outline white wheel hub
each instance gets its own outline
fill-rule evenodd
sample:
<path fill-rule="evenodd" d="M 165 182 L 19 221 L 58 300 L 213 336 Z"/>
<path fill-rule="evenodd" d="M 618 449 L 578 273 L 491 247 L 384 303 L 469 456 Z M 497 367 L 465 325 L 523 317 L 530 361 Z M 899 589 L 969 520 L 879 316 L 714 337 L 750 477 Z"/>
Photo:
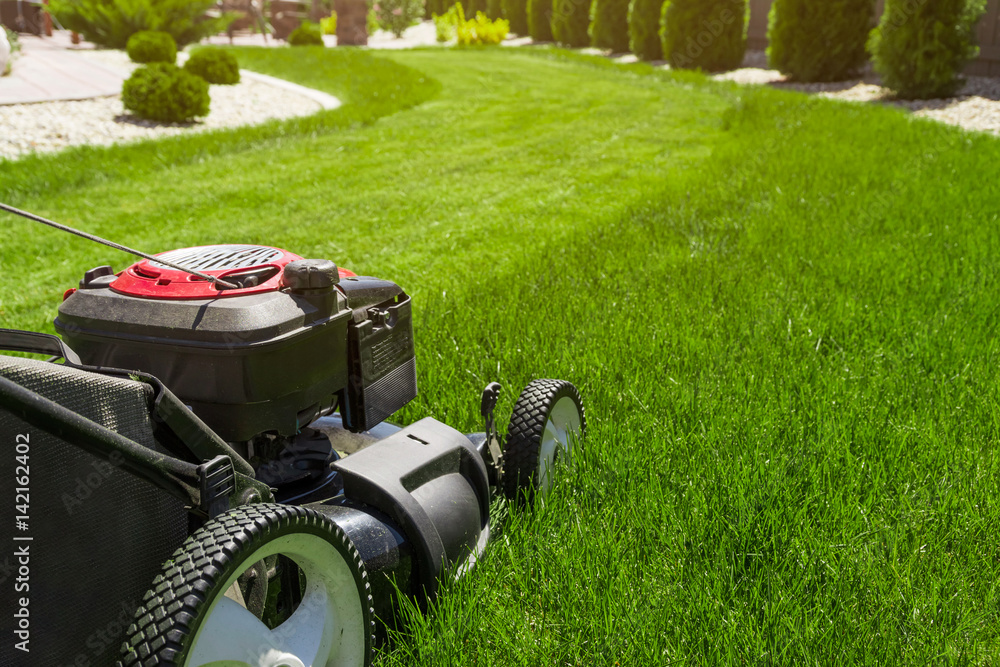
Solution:
<path fill-rule="evenodd" d="M 562 456 L 567 457 L 571 455 L 573 441 L 581 432 L 581 416 L 578 408 L 572 397 L 564 396 L 553 405 L 546 420 L 540 440 L 540 445 L 536 489 L 543 497 L 552 486 L 554 465 L 556 458 Z"/>
<path fill-rule="evenodd" d="M 288 535 L 274 540 L 252 554 L 243 565 L 224 582 L 220 589 L 228 592 L 239 576 L 257 562 L 269 556 L 281 554 L 291 558 L 305 573 L 306 587 L 299 607 L 278 628 L 270 629 L 233 596 L 221 594 L 215 599 L 195 637 L 185 667 L 344 667 L 364 664 L 365 640 L 364 613 L 351 566 L 332 544 L 317 535 L 301 533 Z"/>

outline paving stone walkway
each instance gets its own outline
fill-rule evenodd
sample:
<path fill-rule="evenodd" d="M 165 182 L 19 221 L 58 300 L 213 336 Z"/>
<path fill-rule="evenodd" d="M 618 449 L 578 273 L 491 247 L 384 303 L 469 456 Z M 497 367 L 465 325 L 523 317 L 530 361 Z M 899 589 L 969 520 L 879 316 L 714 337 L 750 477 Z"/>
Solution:
<path fill-rule="evenodd" d="M 55 31 L 53 38 L 20 35 L 21 51 L 13 65 L 11 74 L 0 78 L 0 105 L 86 99 L 120 94 L 123 79 L 120 74 L 78 56 L 74 51 L 77 46 L 70 43 L 69 32 Z M 82 44 L 84 48 L 93 46 Z"/>

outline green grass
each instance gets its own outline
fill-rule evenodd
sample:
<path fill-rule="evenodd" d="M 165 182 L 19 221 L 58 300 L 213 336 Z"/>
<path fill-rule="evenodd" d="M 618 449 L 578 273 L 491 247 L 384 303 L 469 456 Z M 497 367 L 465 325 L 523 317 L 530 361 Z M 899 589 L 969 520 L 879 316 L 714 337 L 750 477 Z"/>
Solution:
<path fill-rule="evenodd" d="M 344 49 L 334 58 L 326 57 L 321 47 L 303 47 L 295 49 L 274 50 L 255 48 L 231 48 L 243 67 L 287 79 L 293 72 L 299 83 L 331 93 L 345 103 L 345 108 L 284 121 L 273 121 L 235 131 L 215 131 L 190 137 L 177 137 L 157 142 L 154 149 L 147 141 L 127 147 L 80 147 L 61 153 L 57 159 L 45 154 L 21 159 L 16 165 L 0 158 L 0 191 L 10 204 L 32 197 L 52 199 L 65 191 L 101 182 L 157 173 L 166 168 L 227 156 L 233 153 L 281 149 L 288 141 L 315 136 L 372 123 L 379 118 L 420 103 L 437 93 L 438 86 L 420 73 L 402 65 L 375 58 L 362 51 Z"/>
<path fill-rule="evenodd" d="M 312 53 L 308 62 L 281 62 L 287 52 L 240 51 L 243 65 L 321 86 L 355 105 L 308 121 L 199 138 L 0 164 L 0 195 L 25 207 L 150 251 L 220 241 L 270 243 L 399 282 L 414 296 L 421 396 L 402 412 L 403 422 L 430 414 L 460 429 L 477 429 L 478 391 L 490 379 L 506 385 L 500 413 L 509 412 L 519 389 L 534 377 L 563 377 L 579 385 L 588 410 L 589 436 L 581 455 L 539 512 L 512 515 L 475 572 L 449 587 L 427 615 L 416 615 L 378 661 L 383 665 L 572 665 L 926 663 L 992 663 L 1000 659 L 998 384 L 1000 302 L 1000 143 L 886 109 L 836 103 L 768 89 L 747 89 L 549 51 L 415 51 L 371 56 L 338 50 Z M 126 256 L 7 217 L 2 219 L 0 314 L 5 325 L 49 331 L 59 296 L 88 267 Z M 399 73 L 407 102 L 384 107 L 367 86 L 315 71 L 347 63 Z M 31 175 L 57 184 L 51 197 Z M 74 177 L 76 164 L 100 174 Z"/>

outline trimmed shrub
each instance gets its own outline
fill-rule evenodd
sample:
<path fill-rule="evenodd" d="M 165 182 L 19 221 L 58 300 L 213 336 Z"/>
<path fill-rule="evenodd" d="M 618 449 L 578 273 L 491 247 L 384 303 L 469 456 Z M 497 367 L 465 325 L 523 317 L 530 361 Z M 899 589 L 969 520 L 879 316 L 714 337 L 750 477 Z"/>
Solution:
<path fill-rule="evenodd" d="M 813 0 L 775 0 L 770 10 L 768 34 L 769 44 L 767 55 L 771 67 L 780 71 L 793 80 L 810 82 L 843 80 L 856 74 L 867 60 L 865 45 L 869 33 L 874 23 L 875 0 L 824 0 L 820 3 Z"/>
<path fill-rule="evenodd" d="M 185 70 L 203 79 L 210 84 L 232 85 L 240 82 L 240 75 L 238 61 L 229 51 L 215 48 L 204 48 L 196 51 L 190 56 L 184 66 Z"/>
<path fill-rule="evenodd" d="M 106 47 L 125 50 L 129 38 L 134 34 L 144 30 L 168 32 L 179 47 L 197 42 L 206 37 L 225 31 L 236 15 L 228 12 L 217 18 L 206 18 L 206 11 L 216 9 L 217 0 L 50 0 L 48 9 L 66 29 L 78 32 L 87 40 Z"/>
<path fill-rule="evenodd" d="M 659 30 L 664 0 L 632 0 L 629 10 L 629 23 L 630 49 L 639 59 L 649 61 L 663 59 L 662 43 Z"/>
<path fill-rule="evenodd" d="M 177 46 L 170 34 L 158 31 L 141 31 L 132 35 L 128 40 L 126 50 L 131 61 L 143 64 L 157 62 L 175 63 L 177 53 Z"/>
<path fill-rule="evenodd" d="M 136 69 L 123 85 L 122 98 L 124 107 L 142 118 L 165 122 L 184 122 L 209 114 L 209 86 L 204 80 L 170 63 L 153 63 Z"/>
<path fill-rule="evenodd" d="M 446 42 L 455 37 L 458 46 L 474 46 L 495 45 L 501 43 L 506 37 L 509 31 L 509 22 L 504 19 L 491 20 L 482 12 L 477 12 L 475 19 L 466 19 L 461 2 L 454 4 L 443 16 L 434 16 L 435 25 L 437 34 L 437 41 Z"/>
<path fill-rule="evenodd" d="M 551 20 L 553 12 L 553 4 L 552 0 L 527 0 L 527 17 L 529 34 L 533 41 L 540 42 L 550 42 L 554 40 L 551 28 Z"/>
<path fill-rule="evenodd" d="M 456 37 L 458 46 L 483 46 L 500 44 L 506 37 L 509 31 L 509 23 L 503 19 L 492 21 L 482 12 L 478 12 L 475 19 L 464 20 L 460 4 L 458 4 L 459 20 L 456 26 Z"/>
<path fill-rule="evenodd" d="M 571 47 L 585 47 L 590 45 L 589 32 L 591 0 L 552 0 L 552 10 L 551 27 L 554 40 L 563 45 Z"/>
<path fill-rule="evenodd" d="M 320 19 L 320 26 L 322 34 L 327 35 L 336 35 L 337 17 L 336 13 L 334 12 L 329 16 Z"/>
<path fill-rule="evenodd" d="M 737 68 L 742 62 L 746 48 L 745 18 L 747 5 L 745 0 L 667 0 L 662 9 L 661 33 L 663 54 L 673 68 L 700 69 L 707 71 L 722 71 Z"/>
<path fill-rule="evenodd" d="M 593 21 L 590 26 L 592 46 L 602 49 L 608 49 L 615 53 L 627 52 L 629 48 L 629 33 L 628 18 L 629 0 L 594 0 L 593 9 Z"/>
<path fill-rule="evenodd" d="M 453 7 L 443 15 L 433 14 L 433 20 L 435 24 L 436 37 L 436 41 L 440 43 L 445 43 L 456 38 L 457 20 L 455 16 L 455 8 Z"/>
<path fill-rule="evenodd" d="M 411 26 L 420 21 L 423 14 L 423 7 L 422 0 L 379 0 L 373 5 L 380 28 L 392 32 L 395 37 L 401 37 L 404 31 Z M 480 8 L 485 9 L 485 6 Z"/>
<path fill-rule="evenodd" d="M 287 39 L 288 44 L 292 46 L 324 46 L 321 29 L 318 24 L 304 22 L 290 33 Z"/>
<path fill-rule="evenodd" d="M 959 73 L 966 63 L 977 56 L 979 50 L 975 40 L 975 27 L 985 8 L 985 0 L 941 0 L 917 2 L 910 0 L 887 0 L 884 14 L 878 27 L 871 33 L 868 44 L 876 71 L 881 75 L 883 84 L 894 91 L 899 97 L 910 99 L 925 99 L 952 96 L 964 82 Z"/>
<path fill-rule="evenodd" d="M 523 36 L 529 34 L 529 30 L 527 14 L 527 0 L 502 0 L 503 17 L 509 22 L 511 32 L 515 34 Z"/>

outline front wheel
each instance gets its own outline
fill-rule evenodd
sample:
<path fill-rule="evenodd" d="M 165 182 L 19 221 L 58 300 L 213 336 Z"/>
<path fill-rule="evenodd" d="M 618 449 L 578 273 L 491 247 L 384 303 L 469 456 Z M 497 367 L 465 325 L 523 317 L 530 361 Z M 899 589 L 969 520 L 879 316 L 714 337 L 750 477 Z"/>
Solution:
<path fill-rule="evenodd" d="M 510 499 L 522 497 L 530 503 L 538 496 L 544 496 L 552 486 L 555 462 L 561 458 L 571 456 L 573 444 L 583 439 L 586 423 L 580 394 L 574 385 L 564 380 L 539 379 L 530 383 L 521 394 L 514 408 L 506 440 L 503 483 L 505 495 Z"/>
<path fill-rule="evenodd" d="M 371 663 L 373 619 L 371 592 L 364 566 L 350 539 L 331 520 L 312 510 L 296 506 L 260 504 L 241 507 L 216 517 L 186 540 L 167 562 L 140 605 L 123 646 L 119 667 L 219 667 L 361 667 Z"/>

